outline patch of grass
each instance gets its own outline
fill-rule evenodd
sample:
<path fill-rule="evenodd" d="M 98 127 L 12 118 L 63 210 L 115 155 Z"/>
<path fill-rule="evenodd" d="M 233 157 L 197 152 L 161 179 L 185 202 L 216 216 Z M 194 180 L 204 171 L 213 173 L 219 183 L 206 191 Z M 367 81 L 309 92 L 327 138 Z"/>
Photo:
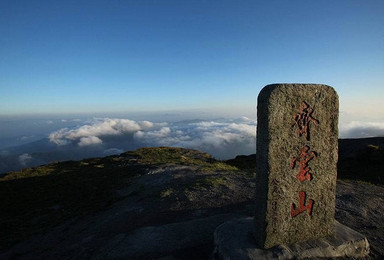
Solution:
<path fill-rule="evenodd" d="M 209 176 L 198 180 L 187 187 L 187 190 L 195 190 L 208 189 L 212 189 L 216 188 L 220 186 L 228 186 L 228 180 L 224 177 L 213 176 Z"/>
<path fill-rule="evenodd" d="M 367 146 L 367 149 L 379 151 L 377 150 L 380 150 L 380 147 L 378 145 L 374 145 L 370 144 Z"/>
<path fill-rule="evenodd" d="M 170 196 L 174 193 L 174 189 L 171 188 L 167 188 L 169 189 L 166 189 L 160 192 L 160 196 L 161 198 L 165 198 Z"/>
<path fill-rule="evenodd" d="M 139 162 L 145 164 L 177 164 L 190 163 L 195 164 L 200 161 L 202 162 L 213 161 L 214 159 L 208 154 L 193 150 L 187 150 L 182 148 L 162 147 L 158 147 L 154 148 L 142 148 L 132 152 L 127 152 L 131 155 L 138 157 Z"/>
<path fill-rule="evenodd" d="M 365 184 L 373 185 L 373 183 L 369 181 L 357 180 L 356 182 L 360 183 Z"/>
<path fill-rule="evenodd" d="M 2 178 L 0 178 L 0 182 L 3 181 L 13 180 L 17 179 L 35 177 L 44 176 L 52 174 L 55 170 L 55 168 L 56 164 L 49 164 L 51 165 L 46 165 L 32 168 L 24 169 L 18 172 L 11 172 L 6 175 Z"/>
<path fill-rule="evenodd" d="M 214 164 L 208 165 L 204 165 L 203 168 L 204 171 L 238 171 L 238 168 L 234 166 L 229 165 L 223 162 L 215 162 Z"/>
<path fill-rule="evenodd" d="M 143 164 L 156 165 L 164 164 L 171 165 L 181 165 L 196 166 L 201 167 L 201 171 L 238 171 L 238 168 L 216 160 L 209 154 L 194 150 L 190 149 L 177 148 L 167 147 L 160 147 L 156 148 L 141 148 L 136 151 L 125 153 L 138 158 L 138 162 Z"/>

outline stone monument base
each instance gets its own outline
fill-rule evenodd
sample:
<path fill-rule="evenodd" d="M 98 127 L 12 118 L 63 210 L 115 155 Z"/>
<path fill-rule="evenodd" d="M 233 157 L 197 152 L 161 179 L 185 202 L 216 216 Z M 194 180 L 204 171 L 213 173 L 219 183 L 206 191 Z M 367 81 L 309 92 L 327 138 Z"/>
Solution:
<path fill-rule="evenodd" d="M 256 247 L 253 234 L 254 226 L 254 220 L 251 218 L 244 218 L 233 221 L 226 222 L 216 228 L 214 235 L 214 241 L 215 245 L 214 254 L 214 259 L 229 259 L 233 260 L 242 259 L 293 259 L 349 257 L 358 258 L 369 255 L 369 244 L 365 236 L 335 221 L 335 236 L 298 243 L 290 245 L 282 245 L 269 249 L 261 249 Z"/>

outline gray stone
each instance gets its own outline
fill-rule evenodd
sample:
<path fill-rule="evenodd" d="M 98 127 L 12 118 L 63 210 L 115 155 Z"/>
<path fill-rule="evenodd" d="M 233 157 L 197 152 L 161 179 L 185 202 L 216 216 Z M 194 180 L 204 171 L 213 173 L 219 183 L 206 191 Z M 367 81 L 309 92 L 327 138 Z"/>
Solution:
<path fill-rule="evenodd" d="M 173 223 L 160 226 L 149 226 L 137 229 L 132 233 L 121 233 L 116 235 L 105 247 L 100 249 L 92 259 L 153 259 L 168 255 L 173 252 L 212 243 L 214 231 L 216 227 L 227 221 L 239 218 L 240 216 L 236 214 L 221 214 L 213 216 L 177 223 Z"/>
<path fill-rule="evenodd" d="M 335 231 L 335 236 L 331 236 L 319 239 L 312 239 L 305 242 L 296 243 L 288 246 L 284 245 L 277 246 L 269 249 L 265 249 L 257 248 L 255 242 L 252 232 L 253 222 L 253 218 L 243 218 L 237 220 L 224 223 L 217 228 L 214 235 L 214 242 L 215 246 L 214 255 L 215 259 L 229 259 L 233 260 L 246 259 L 295 259 L 318 258 L 330 258 L 343 257 L 360 258 L 368 255 L 369 251 L 369 245 L 367 239 L 361 234 L 343 225 L 336 221 L 333 223 Z"/>
<path fill-rule="evenodd" d="M 332 235 L 334 230 L 335 197 L 338 153 L 338 96 L 334 89 L 326 85 L 304 84 L 275 84 L 264 87 L 260 93 L 258 99 L 257 149 L 256 202 L 257 212 L 255 216 L 255 238 L 258 245 L 262 248 L 268 248 L 281 244 L 289 244 Z"/>

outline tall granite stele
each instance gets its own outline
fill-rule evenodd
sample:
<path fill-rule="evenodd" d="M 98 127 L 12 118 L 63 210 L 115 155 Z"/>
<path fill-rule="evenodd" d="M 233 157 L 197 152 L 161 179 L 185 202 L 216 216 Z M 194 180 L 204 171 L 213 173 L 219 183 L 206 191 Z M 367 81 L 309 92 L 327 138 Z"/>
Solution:
<path fill-rule="evenodd" d="M 254 236 L 259 247 L 267 249 L 277 245 L 290 244 L 333 235 L 335 226 L 334 214 L 335 210 L 335 196 L 337 172 L 338 148 L 338 96 L 333 88 L 325 85 L 309 84 L 273 84 L 263 88 L 258 97 L 257 116 L 257 170 L 256 181 L 257 195 L 256 202 L 257 212 L 254 219 L 256 229 Z"/>

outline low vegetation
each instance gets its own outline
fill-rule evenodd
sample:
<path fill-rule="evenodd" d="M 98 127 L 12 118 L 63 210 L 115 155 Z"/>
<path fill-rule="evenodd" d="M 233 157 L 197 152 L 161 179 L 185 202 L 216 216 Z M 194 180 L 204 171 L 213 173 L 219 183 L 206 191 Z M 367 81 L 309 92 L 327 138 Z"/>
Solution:
<path fill-rule="evenodd" d="M 208 154 L 197 151 L 178 148 L 162 147 L 158 148 L 143 148 L 136 151 L 127 152 L 120 155 L 76 161 L 59 162 L 9 173 L 0 179 L 0 231 L 0 247 L 7 247 L 34 234 L 45 231 L 65 220 L 76 217 L 81 217 L 102 209 L 122 198 L 116 195 L 116 191 L 129 185 L 133 177 L 147 173 L 148 167 L 160 165 L 182 165 L 195 166 L 201 171 L 238 171 L 236 167 L 227 164 L 216 160 Z M 205 180 L 197 185 L 216 185 L 222 182 L 221 180 Z M 161 192 L 160 197 L 164 198 L 172 195 L 175 191 L 171 188 Z"/>
<path fill-rule="evenodd" d="M 228 180 L 224 177 L 222 176 L 208 176 L 200 179 L 195 182 L 188 185 L 187 189 L 190 190 L 212 189 L 216 188 L 220 186 L 228 186 L 229 184 Z"/>
<path fill-rule="evenodd" d="M 160 196 L 161 198 L 165 198 L 170 196 L 175 192 L 174 189 L 170 188 L 169 188 L 167 189 L 166 189 L 162 191 L 161 190 Z"/>
<path fill-rule="evenodd" d="M 170 165 L 182 165 L 195 166 L 199 167 L 203 171 L 237 171 L 238 168 L 223 162 L 215 160 L 211 155 L 195 150 L 179 148 L 163 147 L 159 147 L 157 148 L 145 148 L 139 149 L 135 151 L 131 151 L 123 154 L 137 158 L 138 162 L 142 164 L 155 165 L 159 165 L 163 164 Z"/>
<path fill-rule="evenodd" d="M 47 165 L 26 169 L 16 172 L 12 172 L 0 178 L 0 249 L 7 248 L 17 242 L 39 233 L 43 233 L 65 220 L 80 218 L 104 209 L 122 198 L 117 191 L 126 188 L 133 182 L 133 178 L 147 173 L 153 168 L 165 166 L 190 166 L 200 172 L 195 177 L 178 186 L 168 186 L 156 191 L 157 197 L 165 201 L 171 201 L 182 197 L 183 192 L 188 191 L 189 195 L 193 197 L 193 202 L 199 200 L 203 192 L 207 193 L 231 187 L 231 180 L 228 176 L 252 178 L 256 170 L 255 155 L 245 156 L 239 156 L 234 159 L 226 161 L 217 161 L 208 154 L 193 150 L 178 148 L 161 147 L 157 148 L 144 148 L 109 157 L 88 159 L 77 162 L 76 161 L 58 162 Z M 384 152 L 379 146 L 371 145 L 360 151 L 356 156 L 339 158 L 338 171 L 338 178 L 358 180 L 378 184 L 384 184 Z"/>

